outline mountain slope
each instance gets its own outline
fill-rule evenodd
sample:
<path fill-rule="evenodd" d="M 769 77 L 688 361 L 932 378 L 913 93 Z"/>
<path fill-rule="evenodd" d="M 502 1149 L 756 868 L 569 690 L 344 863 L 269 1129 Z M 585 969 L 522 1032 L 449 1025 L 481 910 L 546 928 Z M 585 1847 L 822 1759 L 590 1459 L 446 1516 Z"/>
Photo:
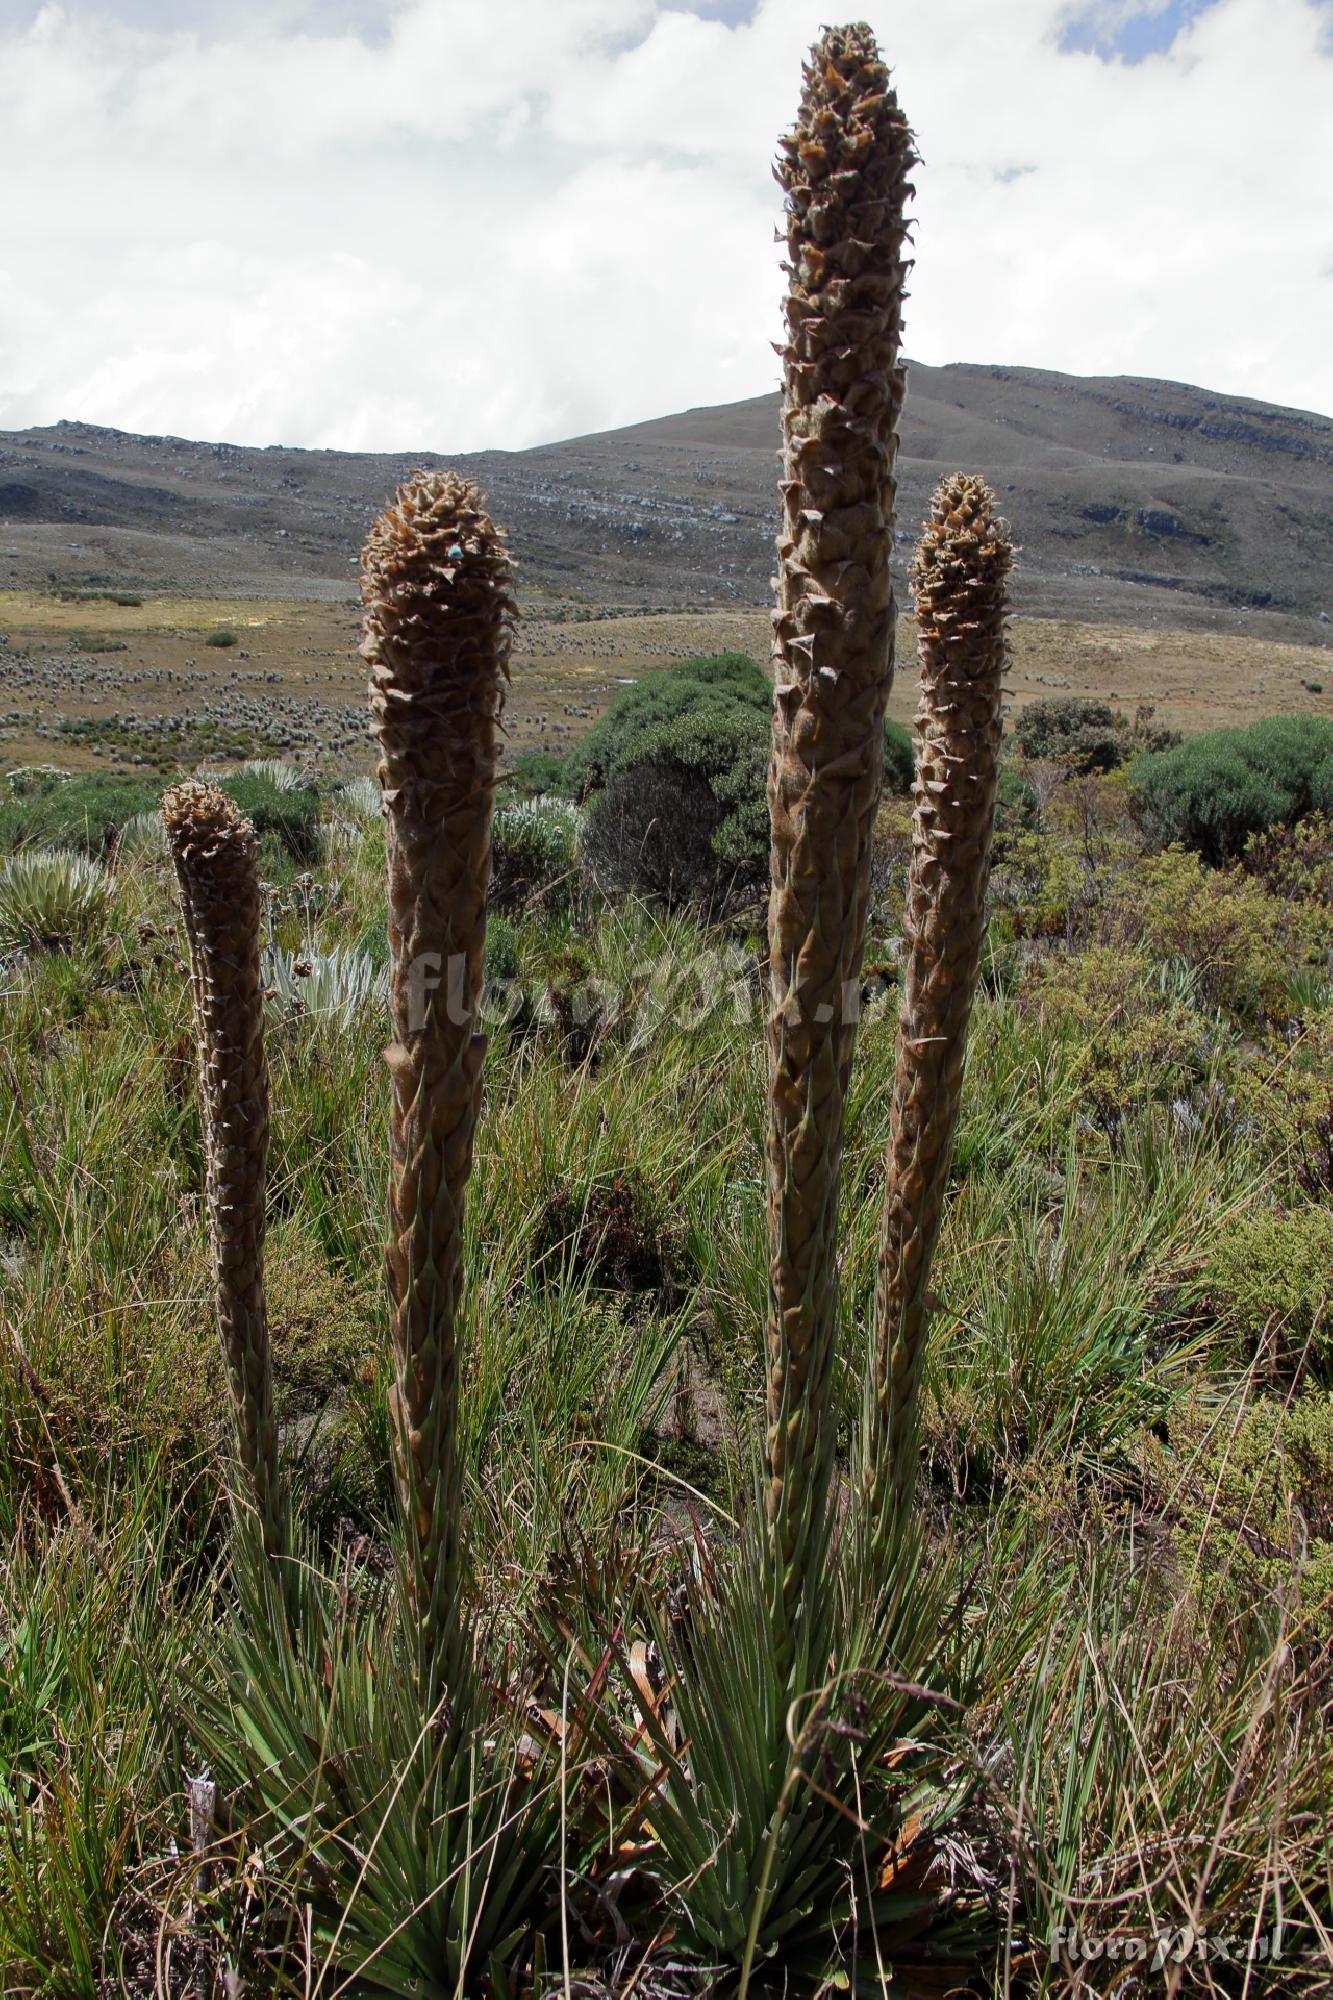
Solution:
<path fill-rule="evenodd" d="M 607 604 L 762 604 L 767 598 L 775 517 L 778 399 L 771 395 L 517 453 L 362 455 L 142 438 L 79 423 L 0 435 L 0 587 L 103 581 L 159 589 L 315 597 L 345 594 L 366 520 L 413 465 L 453 462 L 480 478 L 496 514 L 510 528 L 526 591 Z M 912 365 L 900 463 L 899 545 L 910 545 L 936 478 L 961 466 L 993 481 L 1023 550 L 1016 589 L 1019 609 L 1105 621 L 1222 626 L 1259 623 L 1275 636 L 1318 640 L 1328 633 L 1318 614 L 1333 609 L 1333 421 L 1186 386 L 1127 378 L 1082 378 L 1023 368 Z"/>

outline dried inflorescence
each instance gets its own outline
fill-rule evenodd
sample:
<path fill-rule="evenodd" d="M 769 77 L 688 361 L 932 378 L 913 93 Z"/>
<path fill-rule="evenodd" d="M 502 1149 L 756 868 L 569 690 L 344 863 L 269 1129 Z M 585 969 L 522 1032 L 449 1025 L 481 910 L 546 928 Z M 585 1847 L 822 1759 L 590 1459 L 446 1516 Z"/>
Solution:
<path fill-rule="evenodd" d="M 837 1197 L 867 902 L 871 835 L 882 782 L 883 721 L 893 670 L 894 601 L 890 575 L 898 421 L 905 387 L 899 357 L 912 138 L 868 28 L 827 29 L 806 64 L 800 112 L 776 168 L 787 197 L 788 289 L 784 365 L 782 516 L 773 649 L 775 696 L 769 791 L 771 816 L 769 1217 L 768 1505 L 791 1595 L 801 1566 L 798 1545 L 825 1482 L 832 1449 L 827 1409 L 835 1305 Z"/>
<path fill-rule="evenodd" d="M 914 1433 L 930 1264 L 936 1244 L 961 1089 L 967 1029 L 985 930 L 985 910 L 1001 735 L 1007 583 L 1014 550 L 983 480 L 959 473 L 940 482 L 913 567 L 921 674 L 913 847 L 904 922 L 909 951 L 899 1034 L 879 1263 L 871 1480 L 880 1500 L 902 1502 L 910 1495 L 915 1467 Z"/>
<path fill-rule="evenodd" d="M 458 1627 L 461 1488 L 457 1451 L 457 1322 L 464 1197 L 478 1112 L 484 1041 L 477 1031 L 484 970 L 485 916 L 498 733 L 514 614 L 510 557 L 474 486 L 454 474 L 418 473 L 372 527 L 363 555 L 364 655 L 371 668 L 370 696 L 387 826 L 391 1022 L 391 1239 L 387 1256 L 395 1369 L 393 1405 L 397 1473 L 408 1529 L 416 1607 L 427 1655 L 434 1657 Z"/>
<path fill-rule="evenodd" d="M 261 892 L 255 831 L 232 801 L 210 784 L 189 781 L 167 791 L 161 807 L 179 887 L 189 946 L 201 1074 L 208 1230 L 220 1334 L 242 1459 L 267 1550 L 279 1554 L 287 1544 L 286 1509 L 279 1482 L 263 1260 L 269 1119 L 260 973 Z"/>

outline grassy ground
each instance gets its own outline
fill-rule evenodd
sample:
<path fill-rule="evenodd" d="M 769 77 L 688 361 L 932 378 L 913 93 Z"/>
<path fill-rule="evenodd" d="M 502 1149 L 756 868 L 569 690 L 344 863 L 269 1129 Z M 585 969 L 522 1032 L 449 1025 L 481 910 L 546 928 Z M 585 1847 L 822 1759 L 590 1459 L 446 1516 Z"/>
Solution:
<path fill-rule="evenodd" d="M 170 772 L 184 756 L 290 754 L 338 769 L 358 769 L 364 754 L 364 677 L 355 653 L 356 619 L 352 605 L 149 597 L 141 603 L 54 593 L 0 593 L 0 744 L 9 763 L 53 761 L 75 769 L 141 767 Z M 1130 714 L 1142 702 L 1155 703 L 1158 721 L 1191 732 L 1287 712 L 1333 713 L 1333 672 L 1326 650 L 1235 636 L 1027 619 L 1012 625 L 1011 701 L 1015 709 L 1046 694 L 1069 692 L 1111 700 Z M 769 617 L 758 611 L 638 612 L 612 617 L 534 598 L 519 630 L 508 724 L 512 750 L 563 747 L 609 705 L 623 680 L 682 656 L 738 650 L 767 658 Z M 903 621 L 892 713 L 907 722 L 915 708 L 914 639 Z"/>
<path fill-rule="evenodd" d="M 1327 1992 L 1333 1975 L 1333 1682 L 1333 1002 L 1327 854 L 1314 839 L 1258 873 L 1207 873 L 1189 856 L 1148 850 L 1115 779 L 1043 782 L 1037 818 L 1005 828 L 943 1248 L 922 1441 L 929 1560 L 946 1606 L 921 1670 L 929 1678 L 961 1633 L 975 1671 L 942 1753 L 961 1800 L 928 1850 L 867 1854 L 880 1870 L 922 1868 L 928 1914 L 889 1954 L 932 1967 L 906 1990 Z M 229 1961 L 252 1991 L 350 1992 L 307 1923 L 313 1863 L 297 1837 L 236 1798 L 237 1832 L 204 1882 L 192 1869 L 185 1782 L 212 1755 L 239 1612 L 220 1509 L 225 1416 L 203 1238 L 200 1147 L 183 946 L 161 852 L 140 825 L 59 948 L 8 949 L 0 1034 L 0 1984 L 8 1996 L 211 1992 Z M 765 1266 L 759 934 L 753 922 L 709 931 L 575 882 L 493 925 L 494 1024 L 468 1229 L 466 1439 L 476 1592 L 517 1646 L 575 1576 L 613 1598 L 621 1576 L 665 1609 L 746 1504 L 759 1414 Z M 270 1300 L 285 1444 L 320 1566 L 378 1575 L 393 1546 L 380 1245 L 387 1174 L 382 836 L 359 789 L 326 791 L 314 865 L 267 841 L 273 1099 Z M 551 1870 L 542 1993 L 716 1991 L 688 1959 L 682 1885 L 634 1901 L 632 1856 Z M 859 1043 L 844 1188 L 845 1391 L 850 1416 L 871 1294 L 894 1043 L 893 970 L 908 832 L 905 807 L 882 812 L 867 1010 Z M 1194 1944 L 1174 1967 L 1072 1966 L 1049 1942 L 1060 1929 L 1099 1939 L 1230 1938 L 1229 1958 Z M 810 1990 L 847 1991 L 857 1948 L 831 1942 Z M 534 1707 L 564 1744 L 559 1680 Z"/>

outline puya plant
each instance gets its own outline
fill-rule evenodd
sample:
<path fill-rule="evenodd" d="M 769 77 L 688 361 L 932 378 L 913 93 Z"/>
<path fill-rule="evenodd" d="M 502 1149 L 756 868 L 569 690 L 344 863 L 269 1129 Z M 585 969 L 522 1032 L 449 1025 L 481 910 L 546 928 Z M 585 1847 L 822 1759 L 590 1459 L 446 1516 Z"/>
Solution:
<path fill-rule="evenodd" d="M 665 1667 L 666 1692 L 643 1703 L 628 1750 L 608 1698 L 610 1661 L 641 1691 L 618 1631 L 590 1654 L 580 1713 L 562 1726 L 560 1764 L 568 1768 L 599 1701 L 598 1738 L 615 1749 L 641 1869 L 656 1880 L 660 1921 L 742 1994 L 763 1980 L 821 1979 L 841 1953 L 870 1955 L 885 1986 L 948 1945 L 921 1828 L 949 1805 L 930 1735 L 965 1679 L 948 1627 L 945 1567 L 927 1563 L 905 1496 L 924 1310 L 924 1289 L 952 1123 L 978 940 L 929 960 L 962 908 L 976 930 L 995 777 L 967 759 L 995 751 L 979 672 L 958 677 L 979 655 L 983 589 L 959 579 L 977 549 L 1001 588 L 1004 565 L 984 489 L 960 479 L 939 502 L 918 566 L 919 605 L 934 612 L 924 653 L 923 759 L 909 929 L 914 955 L 900 1062 L 876 1339 L 855 1509 L 835 1460 L 846 1360 L 838 1288 L 838 1199 L 896 618 L 890 579 L 911 136 L 868 28 L 828 29 L 810 55 L 796 128 L 781 144 L 788 245 L 780 572 L 774 626 L 770 816 L 767 1401 L 756 1501 L 733 1548 L 707 1553 L 683 1620 L 645 1604 Z M 552 1865 L 571 1839 L 565 1769 L 556 1787 L 508 1722 L 520 1694 L 491 1692 L 466 1591 L 458 1417 L 463 1204 L 478 1113 L 484 1043 L 478 1032 L 497 737 L 514 606 L 505 544 L 467 481 L 424 473 L 407 484 L 370 533 L 363 566 L 365 639 L 387 832 L 390 955 L 392 1435 L 405 1541 L 399 1590 L 377 1597 L 300 1560 L 285 1596 L 272 1588 L 273 1563 L 238 1566 L 245 1615 L 223 1699 L 206 1712 L 208 1744 L 263 1807 L 303 1873 L 325 1962 L 364 1988 L 428 1994 L 509 1989 L 541 1923 Z M 271 1392 L 240 1370 L 242 1457 L 278 1490 L 276 1460 L 245 1447 L 247 1421 L 272 1439 Z M 903 1233 L 929 1155 L 936 1211 Z M 952 787 L 966 803 L 973 839 L 938 855 L 958 833 Z M 937 1022 L 951 1039 L 931 1071 Z"/>
<path fill-rule="evenodd" d="M 1014 551 L 982 480 L 958 473 L 939 482 L 913 567 L 920 667 L 914 823 L 904 926 L 908 946 L 898 1038 L 878 1268 L 874 1346 L 869 1377 L 871 1407 L 863 1429 L 868 1505 L 880 1521 L 910 1505 L 917 1468 L 917 1410 L 929 1305 L 928 1279 L 939 1233 L 961 1095 L 967 1033 L 983 943 L 1001 735 L 1007 581 Z"/>
<path fill-rule="evenodd" d="M 250 1510 L 266 1554 L 276 1559 L 289 1553 L 289 1508 L 279 1465 L 264 1273 L 266 1169 L 269 1134 L 269 1092 L 263 1033 L 263 989 L 260 965 L 261 888 L 258 844 L 253 828 L 232 801 L 210 784 L 190 781 L 167 791 L 161 809 L 177 883 L 189 954 L 200 1079 L 205 1169 L 205 1206 L 217 1319 L 242 1476 L 235 1499 Z"/>
<path fill-rule="evenodd" d="M 654 1732 L 666 1777 L 650 1808 L 676 1903 L 697 1949 L 727 1968 L 742 1993 L 779 1963 L 782 1978 L 826 1973 L 841 1948 L 909 1961 L 933 1894 L 921 1884 L 925 1850 L 885 1865 L 896 1834 L 922 1799 L 919 1743 L 933 1715 L 955 1704 L 942 1687 L 943 1578 L 925 1576 L 917 1533 L 904 1511 L 890 1537 L 865 1537 L 858 1522 L 839 1524 L 835 1453 L 841 1411 L 837 1209 L 847 1096 L 857 1024 L 873 830 L 881 787 L 883 722 L 894 669 L 895 604 L 891 578 L 897 432 L 905 381 L 899 358 L 912 137 L 868 28 L 827 29 L 807 62 L 800 111 L 776 169 L 786 195 L 788 270 L 770 802 L 767 1413 L 760 1498 L 733 1559 L 702 1592 L 683 1644 L 658 1623 L 684 1749 Z"/>
<path fill-rule="evenodd" d="M 672 1693 L 685 1750 L 657 1735 L 668 1779 L 652 1813 L 695 1945 L 732 1967 L 742 1993 L 774 1962 L 784 1978 L 827 1973 L 840 1948 L 911 1984 L 929 1909 L 928 1838 L 905 1856 L 900 1830 L 949 1813 L 949 1790 L 923 1746 L 940 1711 L 954 1711 L 973 1670 L 946 1636 L 944 1565 L 926 1567 L 910 1504 L 927 1276 L 937 1237 L 981 942 L 999 743 L 1005 581 L 1011 554 L 985 485 L 962 474 L 942 483 L 915 564 L 922 675 L 916 829 L 905 926 L 910 948 L 897 1066 L 876 1314 L 860 1447 L 862 1502 L 839 1521 L 835 1455 L 839 1418 L 838 1201 L 846 1100 L 856 1029 L 883 718 L 893 675 L 894 603 L 890 577 L 897 428 L 904 383 L 898 359 L 912 140 L 868 29 L 826 30 L 807 65 L 800 114 L 778 165 L 787 200 L 788 274 L 770 800 L 767 1415 L 761 1503 L 729 1569 L 704 1597 L 675 1656 Z M 948 1926 L 930 1922 L 932 1951 L 948 1953 Z"/>
<path fill-rule="evenodd" d="M 364 1991 L 451 1997 L 482 1988 L 504 1994 L 533 1943 L 548 1889 L 558 1807 L 535 1744 L 518 1745 L 517 1705 L 496 1689 L 484 1658 L 488 1642 L 466 1602 L 458 1425 L 463 1209 L 479 1107 L 484 1040 L 478 1035 L 497 742 L 514 609 L 509 555 L 475 488 L 455 475 L 418 474 L 374 523 L 363 554 L 364 641 L 387 835 L 391 1100 L 388 1277 L 393 1372 L 391 1430 L 405 1545 L 395 1589 L 344 1568 L 331 1577 L 305 1542 L 285 1567 L 240 1547 L 235 1568 L 242 1618 L 226 1633 L 223 1693 L 200 1690 L 200 1732 L 227 1786 L 260 1815 L 258 1830 L 289 1863 L 292 1897 L 310 1907 L 306 1975 L 332 1970 Z M 256 1493 L 279 1490 L 269 1370 L 239 1365 L 234 1370 L 244 1462 Z M 258 968 L 258 894 L 230 910 L 227 960 Z M 226 803 L 187 786 L 166 801 L 174 852 L 187 810 L 217 819 Z M 255 1146 L 245 1212 L 262 1233 L 263 1151 Z M 253 836 L 233 809 L 226 823 L 253 867 Z M 246 1040 L 263 1074 L 257 992 Z M 213 1135 L 225 1126 L 209 1114 L 209 1188 L 214 1188 Z M 231 1308 L 218 1282 L 225 1341 Z M 274 1535 L 263 1538 L 268 1556 L 286 1546 Z"/>

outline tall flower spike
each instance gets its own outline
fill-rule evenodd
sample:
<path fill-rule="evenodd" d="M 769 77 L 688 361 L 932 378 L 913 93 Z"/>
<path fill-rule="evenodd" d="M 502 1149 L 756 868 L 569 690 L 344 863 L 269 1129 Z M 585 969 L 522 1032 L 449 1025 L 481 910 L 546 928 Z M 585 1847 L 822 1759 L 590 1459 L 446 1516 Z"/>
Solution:
<path fill-rule="evenodd" d="M 789 286 L 785 310 L 782 507 L 773 654 L 775 689 L 769 787 L 771 838 L 768 1195 L 769 1248 L 767 1498 L 781 1580 L 781 1614 L 789 1627 L 801 1592 L 809 1537 L 827 1494 L 833 1444 L 828 1409 L 836 1307 L 836 1223 L 846 1095 L 855 1033 L 873 825 L 882 783 L 884 714 L 893 674 L 894 602 L 890 576 L 898 421 L 905 388 L 899 357 L 912 137 L 867 26 L 826 30 L 810 54 L 795 130 L 783 140 L 776 174 L 786 193 Z"/>
<path fill-rule="evenodd" d="M 364 656 L 370 667 L 370 701 L 387 825 L 392 1093 L 389 1280 L 395 1375 L 392 1397 L 397 1478 L 407 1526 L 415 1608 L 425 1657 L 448 1673 L 448 1649 L 458 1643 L 461 1577 L 457 1330 L 464 1200 L 479 1109 L 484 1041 L 477 1031 L 484 969 L 485 927 L 498 730 L 514 616 L 510 558 L 476 488 L 458 475 L 426 472 L 410 478 L 372 527 L 363 552 Z"/>
<path fill-rule="evenodd" d="M 279 1478 L 263 1263 L 269 1107 L 263 1035 L 260 966 L 261 893 L 255 832 L 231 800 L 211 785 L 188 781 L 167 791 L 161 809 L 176 873 L 189 947 L 200 1065 L 208 1231 L 219 1329 L 241 1458 L 266 1550 L 274 1556 L 287 1548 L 287 1512 Z"/>
<path fill-rule="evenodd" d="M 926 1286 L 937 1239 L 961 1092 L 966 1037 L 983 940 L 1000 743 L 1008 576 L 1014 551 L 983 480 L 959 473 L 941 481 L 913 565 L 921 672 L 913 846 L 904 923 L 909 950 L 899 1032 L 879 1261 L 869 1479 L 879 1506 L 909 1502 L 916 1468 L 915 1424 L 923 1342 L 928 1318 Z"/>

